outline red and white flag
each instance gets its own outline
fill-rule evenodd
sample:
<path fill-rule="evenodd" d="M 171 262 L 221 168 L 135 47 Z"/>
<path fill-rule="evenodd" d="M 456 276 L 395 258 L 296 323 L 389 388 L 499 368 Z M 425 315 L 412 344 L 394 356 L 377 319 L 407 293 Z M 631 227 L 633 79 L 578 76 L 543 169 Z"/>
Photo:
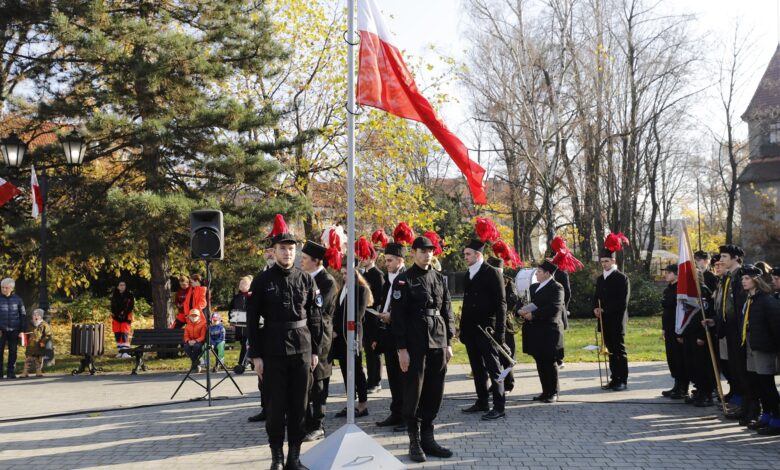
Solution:
<path fill-rule="evenodd" d="M 701 310 L 700 303 L 700 286 L 698 280 L 698 275 L 691 249 L 686 227 L 684 224 L 680 231 L 679 252 L 677 294 L 677 304 L 675 329 L 677 334 L 682 334 L 695 315 Z"/>
<path fill-rule="evenodd" d="M 43 206 L 43 202 L 41 190 L 38 181 L 34 166 L 31 166 L 31 185 L 32 207 L 32 217 L 37 219 L 40 215 L 44 209 Z"/>
<path fill-rule="evenodd" d="M 28 344 L 28 339 L 27 335 L 30 333 L 25 333 L 23 332 L 19 334 L 19 342 L 21 346 L 26 347 Z"/>
<path fill-rule="evenodd" d="M 464 175 L 476 204 L 487 204 L 484 182 L 485 169 L 469 158 L 468 150 L 461 140 L 452 133 L 439 118 L 430 104 L 422 95 L 401 56 L 400 52 L 393 43 L 393 38 L 374 0 L 359 0 L 358 5 L 358 28 L 360 36 L 360 46 L 357 91 L 357 100 L 359 104 L 377 108 L 399 117 L 420 122 L 426 125 Z"/>
<path fill-rule="evenodd" d="M 0 207 L 1 207 L 21 193 L 19 189 L 11 183 L 4 179 L 0 177 Z"/>

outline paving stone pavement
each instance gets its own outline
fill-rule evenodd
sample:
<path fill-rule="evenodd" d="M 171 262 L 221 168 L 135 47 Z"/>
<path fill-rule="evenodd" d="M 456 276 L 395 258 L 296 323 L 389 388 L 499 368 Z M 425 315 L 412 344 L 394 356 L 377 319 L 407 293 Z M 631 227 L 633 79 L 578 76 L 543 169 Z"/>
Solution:
<path fill-rule="evenodd" d="M 529 400 L 541 391 L 532 365 L 517 365 L 518 387 L 509 395 L 506 420 L 483 422 L 476 416 L 464 414 L 459 410 L 474 401 L 473 384 L 467 376 L 468 366 L 450 366 L 444 400 L 437 422 L 437 439 L 456 453 L 452 459 L 434 459 L 415 465 L 406 456 L 407 436 L 374 426 L 374 422 L 385 417 L 390 398 L 387 388 L 369 398 L 370 415 L 357 420 L 362 429 L 411 468 L 464 469 L 648 468 L 780 469 L 780 437 L 761 437 L 721 418 L 716 408 L 695 408 L 657 396 L 670 383 L 665 363 L 632 363 L 628 392 L 601 392 L 596 364 L 568 364 L 561 372 L 561 403 L 537 404 Z M 169 399 L 183 374 L 110 375 L 76 377 L 64 376 L 0 382 L 0 468 L 84 469 L 89 468 L 189 469 L 222 467 L 262 469 L 271 466 L 264 425 L 246 422 L 247 417 L 259 410 L 255 377 L 247 373 L 236 378 L 247 396 L 242 398 L 228 381 L 214 391 L 218 397 L 210 408 L 204 401 L 185 401 L 198 396 L 198 386 L 187 382 L 173 403 Z M 346 421 L 330 417 L 345 405 L 344 388 L 338 371 L 333 378 L 325 432 L 332 432 Z M 40 420 L 25 418 L 48 415 Z M 304 444 L 304 452 L 314 444 Z"/>

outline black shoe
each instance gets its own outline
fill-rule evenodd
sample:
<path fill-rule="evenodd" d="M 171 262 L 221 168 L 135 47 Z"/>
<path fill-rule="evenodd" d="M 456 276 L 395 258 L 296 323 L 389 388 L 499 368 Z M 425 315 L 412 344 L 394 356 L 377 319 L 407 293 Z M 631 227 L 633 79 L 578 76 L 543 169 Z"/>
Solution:
<path fill-rule="evenodd" d="M 420 436 L 419 431 L 415 430 L 416 431 L 409 431 L 409 438 L 410 442 L 409 447 L 409 458 L 415 462 L 421 463 L 426 461 L 426 456 L 421 446 L 420 440 Z"/>
<path fill-rule="evenodd" d="M 346 417 L 347 413 L 347 409 L 346 407 L 334 415 L 334 417 L 339 418 L 341 418 Z"/>
<path fill-rule="evenodd" d="M 404 423 L 402 422 L 394 427 L 393 428 L 393 432 L 402 432 L 407 430 L 407 425 Z"/>
<path fill-rule="evenodd" d="M 548 396 L 544 393 L 541 394 L 533 397 L 532 400 L 535 401 L 542 401 Z"/>
<path fill-rule="evenodd" d="M 271 470 L 284 470 L 284 453 L 282 447 L 272 447 L 271 450 L 272 455 L 272 459 Z"/>
<path fill-rule="evenodd" d="M 678 400 L 687 398 L 688 394 L 685 392 L 681 390 L 677 390 L 669 396 L 668 397 L 672 399 Z"/>
<path fill-rule="evenodd" d="M 504 411 L 499 411 L 495 409 L 493 409 L 481 417 L 481 419 L 487 421 L 496 420 L 502 418 L 506 416 Z"/>
<path fill-rule="evenodd" d="M 362 410 L 355 409 L 355 417 L 364 417 L 369 415 L 368 409 L 367 408 Z"/>
<path fill-rule="evenodd" d="M 726 419 L 733 420 L 739 420 L 744 417 L 745 413 L 743 407 L 735 406 L 730 409 L 724 415 Z"/>
<path fill-rule="evenodd" d="M 378 385 L 370 388 L 368 388 L 367 393 L 369 394 L 373 394 L 377 393 L 382 390 L 382 389 L 381 385 Z"/>
<path fill-rule="evenodd" d="M 558 401 L 558 393 L 546 396 L 543 400 L 540 400 L 544 403 L 554 403 Z"/>
<path fill-rule="evenodd" d="M 768 426 L 758 429 L 757 432 L 760 435 L 766 435 L 773 436 L 780 435 L 780 427 L 772 426 Z"/>
<path fill-rule="evenodd" d="M 468 413 L 485 412 L 489 411 L 489 409 L 488 405 L 483 405 L 476 403 L 468 407 L 461 410 L 464 413 Z"/>
<path fill-rule="evenodd" d="M 769 421 L 761 421 L 760 419 L 756 419 L 758 420 L 751 421 L 747 426 L 748 429 L 753 430 L 758 430 L 769 426 Z"/>
<path fill-rule="evenodd" d="M 610 389 L 613 391 L 625 391 L 627 388 L 627 384 L 624 382 L 618 382 Z"/>
<path fill-rule="evenodd" d="M 679 392 L 679 384 L 676 380 L 674 385 L 671 389 L 662 391 L 661 394 L 664 397 L 670 397 L 674 394 Z"/>
<path fill-rule="evenodd" d="M 289 447 L 286 465 L 285 464 L 284 470 L 308 470 L 308 467 L 305 467 L 300 461 L 300 443 L 298 444 L 289 444 Z"/>
<path fill-rule="evenodd" d="M 758 416 L 749 415 L 745 415 L 744 417 L 739 420 L 738 424 L 741 426 L 746 427 L 752 422 L 756 421 L 758 418 Z"/>
<path fill-rule="evenodd" d="M 690 394 L 690 395 L 684 398 L 684 403 L 687 404 L 694 404 L 696 399 L 701 394 L 695 388 Z"/>
<path fill-rule="evenodd" d="M 401 418 L 394 415 L 390 415 L 390 416 L 385 419 L 386 420 L 376 422 L 376 425 L 380 427 L 392 426 L 396 426 L 402 424 L 403 424 L 403 420 Z"/>
<path fill-rule="evenodd" d="M 610 380 L 607 384 L 602 386 L 601 388 L 605 390 L 608 390 L 613 388 L 618 382 L 615 380 Z"/>
<path fill-rule="evenodd" d="M 425 454 L 441 458 L 449 458 L 453 455 L 452 451 L 439 445 L 434 438 L 432 426 L 431 428 L 421 432 L 420 445 Z"/>
<path fill-rule="evenodd" d="M 714 402 L 712 398 L 710 397 L 699 396 L 694 402 L 694 406 L 699 407 L 704 407 L 713 406 Z"/>
<path fill-rule="evenodd" d="M 266 414 L 264 408 L 261 412 L 256 415 L 251 416 L 248 418 L 248 422 L 261 422 L 266 420 Z"/>
<path fill-rule="evenodd" d="M 303 442 L 311 442 L 323 439 L 325 434 L 323 429 L 319 428 L 314 430 L 307 433 L 303 439 Z"/>

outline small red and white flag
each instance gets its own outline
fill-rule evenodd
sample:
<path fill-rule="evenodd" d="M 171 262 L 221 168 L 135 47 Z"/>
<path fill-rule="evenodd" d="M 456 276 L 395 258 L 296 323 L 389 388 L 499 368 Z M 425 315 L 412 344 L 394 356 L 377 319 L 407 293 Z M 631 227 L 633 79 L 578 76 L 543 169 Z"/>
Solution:
<path fill-rule="evenodd" d="M 25 333 L 23 332 L 19 334 L 19 342 L 21 346 L 26 347 L 28 344 L 28 339 L 27 337 L 29 333 Z"/>
<path fill-rule="evenodd" d="M 399 117 L 420 122 L 428 128 L 460 170 L 467 180 L 475 204 L 487 204 L 484 181 L 486 170 L 469 158 L 468 149 L 445 125 L 439 118 L 429 102 L 421 94 L 398 49 L 393 43 L 393 38 L 374 0 L 360 0 L 358 4 L 358 28 L 360 36 L 360 46 L 357 88 L 357 100 L 359 104 L 377 108 Z"/>
<path fill-rule="evenodd" d="M 680 231 L 679 252 L 677 294 L 677 305 L 675 330 L 677 334 L 682 334 L 695 315 L 701 310 L 700 295 L 700 286 L 698 280 L 698 275 L 691 249 L 686 227 L 684 224 Z"/>
<path fill-rule="evenodd" d="M 34 166 L 31 166 L 31 185 L 32 207 L 32 217 L 37 219 L 40 215 L 44 209 L 43 206 L 43 200 L 41 190 L 38 181 Z"/>
<path fill-rule="evenodd" d="M 1 207 L 21 193 L 19 189 L 11 183 L 4 179 L 0 177 L 0 207 Z"/>

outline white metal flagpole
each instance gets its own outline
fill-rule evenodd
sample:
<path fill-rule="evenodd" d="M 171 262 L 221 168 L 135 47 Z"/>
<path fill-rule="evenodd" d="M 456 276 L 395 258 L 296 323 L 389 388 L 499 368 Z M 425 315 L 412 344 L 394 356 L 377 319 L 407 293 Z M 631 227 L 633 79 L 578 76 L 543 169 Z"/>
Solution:
<path fill-rule="evenodd" d="M 348 196 L 347 219 L 347 258 L 348 262 L 347 271 L 347 379 L 346 387 L 347 403 L 347 424 L 354 424 L 355 420 L 354 412 L 355 406 L 355 306 L 355 254 L 354 250 L 355 238 L 355 176 L 354 171 L 355 149 L 355 83 L 354 79 L 355 71 L 354 44 L 356 43 L 355 34 L 354 16 L 355 8 L 354 0 L 348 0 L 348 29 L 347 38 L 348 44 L 347 123 L 347 135 L 348 139 L 347 160 L 347 190 Z"/>

